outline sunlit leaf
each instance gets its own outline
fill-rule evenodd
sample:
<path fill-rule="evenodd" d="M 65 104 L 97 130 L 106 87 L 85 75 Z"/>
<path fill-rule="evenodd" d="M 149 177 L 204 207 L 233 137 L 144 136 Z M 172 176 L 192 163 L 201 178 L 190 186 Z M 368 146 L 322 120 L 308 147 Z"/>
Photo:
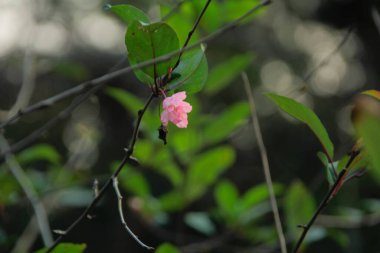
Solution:
<path fill-rule="evenodd" d="M 17 156 L 18 161 L 22 164 L 27 164 L 38 161 L 44 160 L 56 165 L 59 164 L 61 157 L 54 147 L 51 146 L 46 144 L 39 144 L 31 147 L 19 153 Z"/>
<path fill-rule="evenodd" d="M 318 117 L 311 109 L 304 105 L 292 99 L 286 97 L 268 93 L 267 96 L 273 101 L 285 112 L 304 123 L 310 128 L 317 137 L 322 145 L 324 150 L 332 160 L 334 153 L 334 147 L 325 128 Z"/>
<path fill-rule="evenodd" d="M 211 235 L 215 233 L 216 229 L 208 214 L 209 213 L 201 212 L 188 212 L 185 216 L 185 223 L 189 226 L 198 231 L 206 235 Z"/>
<path fill-rule="evenodd" d="M 244 123 L 247 118 L 249 114 L 249 108 L 248 103 L 244 102 L 240 102 L 230 106 L 214 119 L 213 119 L 204 126 L 203 132 L 205 141 L 209 143 L 213 143 L 218 142 L 227 138 L 231 135 L 232 132 Z"/>
<path fill-rule="evenodd" d="M 105 4 L 105 9 L 110 10 L 118 16 L 127 24 L 129 24 L 133 21 L 139 21 L 146 24 L 150 23 L 150 21 L 148 17 L 144 12 L 137 8 L 131 5 L 124 4 L 116 5 L 107 4 L 106 6 Z"/>
<path fill-rule="evenodd" d="M 195 159 L 189 169 L 187 176 L 187 181 L 185 187 L 186 196 L 190 199 L 194 199 L 198 197 L 204 193 L 208 186 L 216 181 L 220 174 L 233 164 L 235 157 L 235 152 L 231 147 L 227 146 L 220 146 L 222 147 L 215 148 L 209 151 L 203 153 Z"/>
<path fill-rule="evenodd" d="M 168 24 L 161 22 L 155 23 L 148 25 L 144 25 L 134 20 L 129 26 L 126 34 L 125 41 L 128 51 L 130 64 L 133 65 L 179 50 L 179 41 L 176 33 Z M 160 63 L 150 66 L 140 69 L 143 72 L 151 78 L 163 76 L 163 75 L 167 74 L 169 68 L 174 66 L 174 65 L 177 60 L 178 56 L 173 56 L 170 60 Z M 141 75 L 136 75 L 141 81 L 152 85 L 151 79 L 148 83 L 146 79 L 141 80 Z"/>
<path fill-rule="evenodd" d="M 234 56 L 230 59 L 223 61 L 218 65 L 211 69 L 204 91 L 209 94 L 213 95 L 225 88 L 229 84 L 237 77 L 238 77 L 243 70 L 247 68 L 247 67 L 253 60 L 253 54 L 242 54 Z"/>
<path fill-rule="evenodd" d="M 53 253 L 83 253 L 86 248 L 86 244 L 82 244 L 64 243 L 60 243 L 56 248 L 51 251 Z M 45 253 L 47 249 L 46 247 L 35 252 L 36 253 Z"/>
<path fill-rule="evenodd" d="M 176 69 L 174 70 L 174 74 L 180 74 L 179 78 L 175 79 L 169 83 L 169 89 L 177 91 L 187 91 L 188 94 L 194 93 L 200 91 L 203 87 L 207 79 L 208 69 L 207 60 L 204 54 L 204 48 L 200 48 L 186 53 L 182 56 L 180 63 Z"/>

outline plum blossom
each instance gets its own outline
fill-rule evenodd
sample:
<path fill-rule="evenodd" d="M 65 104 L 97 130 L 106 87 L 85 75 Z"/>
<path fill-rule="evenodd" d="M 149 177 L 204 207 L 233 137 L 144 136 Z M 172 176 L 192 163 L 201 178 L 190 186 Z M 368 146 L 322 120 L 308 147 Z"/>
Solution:
<path fill-rule="evenodd" d="M 166 97 L 163 101 L 163 111 L 161 115 L 161 121 L 164 126 L 167 127 L 169 121 L 175 124 L 177 127 L 182 128 L 186 128 L 188 124 L 188 120 L 187 115 L 192 110 L 192 106 L 187 102 L 183 101 L 186 97 L 186 92 L 182 91 L 174 94 L 170 97 Z"/>

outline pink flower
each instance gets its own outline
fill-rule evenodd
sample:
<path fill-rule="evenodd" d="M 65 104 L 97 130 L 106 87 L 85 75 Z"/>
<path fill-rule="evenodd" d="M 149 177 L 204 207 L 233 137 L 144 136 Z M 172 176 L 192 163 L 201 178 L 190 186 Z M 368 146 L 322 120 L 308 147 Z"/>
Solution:
<path fill-rule="evenodd" d="M 180 128 L 186 128 L 188 124 L 188 122 L 187 113 L 191 112 L 192 108 L 192 106 L 187 102 L 183 101 L 186 97 L 186 92 L 182 91 L 184 92 L 180 92 L 176 93 L 169 97 L 166 97 L 163 102 L 163 111 L 161 115 L 161 121 L 164 126 L 167 127 L 169 121 L 170 121 Z"/>

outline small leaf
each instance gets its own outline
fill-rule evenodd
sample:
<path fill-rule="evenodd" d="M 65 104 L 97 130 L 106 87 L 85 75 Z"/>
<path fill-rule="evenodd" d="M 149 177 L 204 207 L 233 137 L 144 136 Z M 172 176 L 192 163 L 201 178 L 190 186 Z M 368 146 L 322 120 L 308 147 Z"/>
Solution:
<path fill-rule="evenodd" d="M 326 177 L 329 184 L 331 186 L 335 183 L 336 179 L 337 179 L 336 174 L 333 169 L 338 167 L 339 163 L 340 162 L 335 162 L 333 163 L 334 167 L 335 168 L 333 168 L 327 157 L 325 153 L 321 152 L 318 152 L 317 155 L 320 160 L 324 166 L 325 170 Z"/>
<path fill-rule="evenodd" d="M 177 211 L 181 209 L 185 206 L 186 203 L 184 201 L 183 194 L 177 191 L 173 191 L 160 196 L 159 200 L 161 209 L 162 210 L 168 212 Z"/>
<path fill-rule="evenodd" d="M 238 77 L 243 70 L 247 68 L 248 65 L 252 63 L 253 59 L 253 54 L 241 54 L 243 55 L 238 55 L 228 60 L 223 62 L 212 69 L 209 75 L 207 82 L 205 86 L 205 92 L 208 94 L 213 95 L 225 88 L 229 84 L 237 77 Z"/>
<path fill-rule="evenodd" d="M 190 212 L 186 214 L 185 219 L 185 223 L 189 226 L 198 231 L 206 235 L 211 235 L 215 233 L 216 229 L 209 216 L 208 213 L 202 212 Z"/>
<path fill-rule="evenodd" d="M 239 198 L 239 196 L 238 192 L 236 188 L 231 182 L 227 181 L 223 181 L 217 185 L 214 191 L 214 195 L 217 203 L 220 209 L 225 213 L 229 215 L 232 215 L 236 209 L 237 205 L 236 205 Z"/>
<path fill-rule="evenodd" d="M 21 152 L 17 157 L 18 161 L 23 165 L 38 161 L 44 160 L 49 162 L 55 165 L 59 164 L 61 158 L 59 153 L 52 146 L 45 144 L 39 144 L 31 147 Z"/>
<path fill-rule="evenodd" d="M 130 24 L 133 21 L 138 21 L 147 24 L 151 23 L 148 17 L 144 12 L 137 8 L 131 5 L 123 4 L 117 5 L 113 5 L 107 4 L 104 9 L 110 10 L 122 19 L 126 24 Z"/>
<path fill-rule="evenodd" d="M 314 200 L 312 196 L 302 182 L 297 181 L 292 184 L 287 193 L 285 198 L 284 209 L 287 223 L 288 231 L 294 236 L 291 238 L 297 238 L 297 236 L 302 230 L 296 226 L 306 224 L 312 216 L 316 206 Z"/>
<path fill-rule="evenodd" d="M 156 250 L 155 253 L 180 253 L 180 252 L 176 247 L 171 244 L 167 243 L 163 243 L 165 244 L 161 244 Z"/>
<path fill-rule="evenodd" d="M 86 248 L 86 244 L 82 244 L 64 243 L 60 243 L 56 248 L 52 250 L 52 253 L 83 253 Z M 48 248 L 44 248 L 34 252 L 37 253 L 45 253 Z"/>
<path fill-rule="evenodd" d="M 169 83 L 170 90 L 181 91 L 187 91 L 189 94 L 198 92 L 198 91 L 202 90 L 207 79 L 208 69 L 207 60 L 204 54 L 204 50 L 201 48 L 185 53 L 182 57 L 180 63 L 174 72 L 180 74 L 179 78 L 175 79 Z"/>
<path fill-rule="evenodd" d="M 248 103 L 244 102 L 239 102 L 228 107 L 223 113 L 214 119 L 213 119 L 204 126 L 203 134 L 206 142 L 211 143 L 215 143 L 225 139 L 230 135 L 233 131 L 244 123 L 247 118 L 249 114 L 249 108 Z"/>
<path fill-rule="evenodd" d="M 179 41 L 176 33 L 170 26 L 162 22 L 155 23 L 148 25 L 144 25 L 134 20 L 129 26 L 126 35 L 125 40 L 129 55 L 128 55 L 130 63 L 132 66 L 136 64 L 162 56 L 173 52 L 179 50 Z M 178 56 L 173 56 L 170 60 L 161 63 L 155 64 L 156 68 L 153 66 L 148 66 L 140 70 L 148 76 L 152 80 L 147 80 L 147 78 L 142 78 L 142 73 L 136 75 L 141 81 L 147 84 L 152 84 L 154 77 L 159 77 L 165 75 L 170 67 L 173 67 L 176 61 Z"/>
<path fill-rule="evenodd" d="M 304 105 L 292 99 L 286 97 L 268 93 L 267 96 L 274 102 L 285 112 L 304 123 L 310 128 L 319 140 L 322 145 L 325 153 L 326 152 L 330 159 L 333 159 L 334 151 L 334 147 L 325 128 L 318 117 L 311 109 Z"/>
<path fill-rule="evenodd" d="M 209 151 L 205 152 L 201 155 L 195 158 L 188 172 L 187 181 L 185 187 L 186 197 L 192 200 L 197 198 L 202 195 L 209 185 L 215 182 L 220 174 L 233 164 L 235 157 L 235 152 L 231 147 L 227 146 L 220 146 L 222 147 L 215 148 Z"/>
<path fill-rule="evenodd" d="M 266 184 L 261 184 L 251 188 L 242 196 L 240 201 L 243 211 L 247 210 L 260 203 L 268 199 L 269 198 L 269 194 L 268 187 Z M 279 184 L 273 184 L 273 188 L 275 195 L 280 194 L 283 190 L 283 186 Z"/>
<path fill-rule="evenodd" d="M 105 91 L 105 93 L 113 98 L 118 102 L 132 115 L 137 116 L 139 110 L 143 108 L 144 107 L 144 103 L 141 99 L 129 92 L 125 90 L 118 88 L 111 87 L 107 87 Z M 149 110 L 146 110 L 142 121 L 142 125 L 146 128 L 147 126 L 150 131 L 155 131 L 158 125 L 159 125 L 158 121 L 158 117 L 156 116 L 148 109 Z"/>

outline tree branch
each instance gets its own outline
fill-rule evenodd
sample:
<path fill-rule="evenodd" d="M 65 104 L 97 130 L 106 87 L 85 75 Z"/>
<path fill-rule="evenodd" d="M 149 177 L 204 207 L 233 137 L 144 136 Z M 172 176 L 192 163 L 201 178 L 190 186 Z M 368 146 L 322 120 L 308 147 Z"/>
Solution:
<path fill-rule="evenodd" d="M 351 164 L 359 153 L 361 151 L 352 151 L 351 154 L 350 158 L 343 169 L 342 170 L 339 174 L 335 182 L 319 205 L 317 209 L 310 220 L 307 224 L 302 226 L 303 231 L 296 244 L 292 252 L 297 253 L 299 249 L 309 230 L 319 215 L 328 204 L 331 199 L 335 196 L 336 192 L 339 188 L 343 179 Z"/>
<path fill-rule="evenodd" d="M 113 180 L 113 185 L 116 195 L 118 199 L 118 209 L 121 221 L 127 231 L 138 244 L 143 247 L 149 250 L 154 250 L 154 248 L 147 245 L 142 242 L 133 232 L 129 227 L 126 222 L 124 218 L 123 210 L 122 205 L 122 200 L 123 198 L 118 187 L 118 181 L 117 177 L 114 177 Z"/>
<path fill-rule="evenodd" d="M 15 122 L 20 118 L 25 115 L 41 109 L 47 108 L 62 100 L 67 98 L 81 93 L 90 89 L 94 87 L 103 86 L 105 82 L 124 74 L 128 73 L 134 70 L 146 67 L 158 63 L 164 62 L 170 60 L 172 57 L 195 48 L 201 44 L 207 42 L 236 27 L 242 21 L 255 12 L 259 10 L 263 7 L 268 5 L 272 2 L 269 0 L 265 0 L 260 3 L 256 5 L 251 9 L 237 19 L 224 26 L 218 30 L 202 38 L 197 42 L 191 45 L 181 49 L 165 55 L 146 61 L 140 63 L 135 65 L 124 68 L 118 70 L 88 81 L 79 84 L 74 87 L 56 95 L 36 103 L 18 111 L 17 113 L 4 122 L 0 123 L 0 130 L 11 124 Z"/>
<path fill-rule="evenodd" d="M 251 86 L 247 75 L 244 71 L 241 75 L 242 77 L 245 89 L 248 99 L 250 107 L 251 113 L 252 123 L 257 141 L 260 152 L 264 173 L 269 195 L 274 219 L 280 246 L 282 253 L 287 253 L 286 242 L 282 226 L 280 217 L 277 203 L 273 187 L 273 183 L 271 177 L 269 163 L 266 148 L 263 139 L 260 127 L 256 109 L 253 95 L 251 90 Z"/>
<path fill-rule="evenodd" d="M 52 246 L 47 249 L 46 253 L 50 252 L 63 240 L 65 236 L 71 232 L 83 219 L 85 219 L 90 212 L 100 200 L 104 195 L 107 189 L 112 185 L 113 179 L 117 177 L 126 163 L 131 163 L 132 165 L 136 165 L 136 160 L 132 157 L 134 146 L 135 145 L 141 121 L 146 110 L 148 108 L 154 97 L 154 94 L 152 93 L 145 104 L 144 108 L 138 112 L 138 118 L 134 129 L 131 142 L 129 146 L 123 159 L 116 170 L 101 189 L 100 189 L 98 194 L 82 213 L 65 231 L 65 233 L 61 234 L 54 242 Z"/>

